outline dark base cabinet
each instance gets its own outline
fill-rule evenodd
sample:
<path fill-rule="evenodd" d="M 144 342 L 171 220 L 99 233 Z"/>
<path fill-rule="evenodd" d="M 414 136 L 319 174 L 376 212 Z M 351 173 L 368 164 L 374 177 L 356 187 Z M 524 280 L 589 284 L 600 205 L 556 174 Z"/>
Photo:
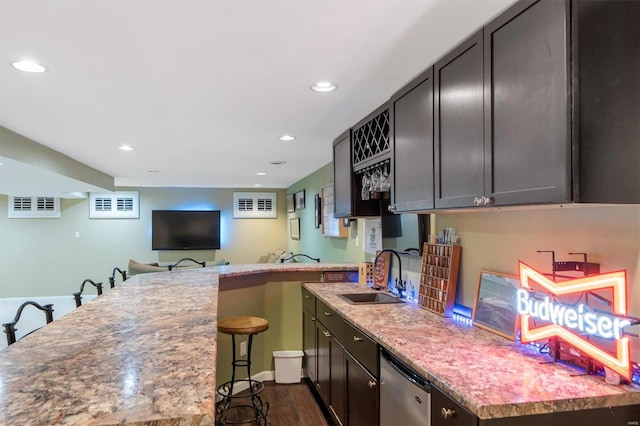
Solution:
<path fill-rule="evenodd" d="M 378 379 L 370 374 L 355 358 L 346 352 L 346 367 L 347 405 L 346 409 L 347 413 L 347 425 L 352 426 L 367 426 L 379 424 L 379 392 Z"/>
<path fill-rule="evenodd" d="M 314 314 L 303 308 L 303 341 L 304 363 L 304 368 L 307 376 L 311 382 L 315 384 L 317 380 L 317 343 L 316 338 L 317 334 L 315 313 Z"/>
<path fill-rule="evenodd" d="M 330 405 L 331 366 L 331 335 L 323 325 L 319 323 L 316 323 L 317 333 L 317 374 L 316 389 L 327 407 Z"/>
<path fill-rule="evenodd" d="M 640 424 L 640 405 L 625 406 L 563 412 L 491 419 L 480 419 L 454 401 L 433 385 L 431 391 L 431 426 L 536 426 L 540 425 L 549 426 L 571 426 L 575 425 L 586 426 L 623 426 Z"/>
<path fill-rule="evenodd" d="M 322 301 L 318 300 L 303 288 L 303 322 L 305 365 L 309 375 L 309 370 L 314 371 L 311 366 L 315 365 L 315 380 L 307 380 L 313 385 L 313 389 L 321 401 L 324 410 L 328 411 L 334 424 L 338 426 L 362 426 L 379 425 L 379 388 L 378 384 L 379 368 L 377 343 L 346 321 Z M 307 305 L 311 306 L 311 296 L 313 299 L 316 315 L 314 322 Z M 311 342 L 315 342 L 315 348 L 311 348 Z"/>

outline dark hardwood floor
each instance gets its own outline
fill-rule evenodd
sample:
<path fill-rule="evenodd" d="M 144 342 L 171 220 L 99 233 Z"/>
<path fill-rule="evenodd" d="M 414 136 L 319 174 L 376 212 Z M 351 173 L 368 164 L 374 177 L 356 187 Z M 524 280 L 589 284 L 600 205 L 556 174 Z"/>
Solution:
<path fill-rule="evenodd" d="M 262 400 L 269 403 L 269 408 L 267 420 L 267 425 L 272 426 L 330 426 L 307 384 L 303 381 L 296 384 L 278 384 L 273 381 L 264 382 L 264 390 L 261 395 Z M 241 418 L 245 419 L 252 416 L 250 411 L 239 411 L 235 413 Z M 232 421 L 237 418 L 231 417 Z M 247 425 L 256 423 L 246 423 Z"/>
<path fill-rule="evenodd" d="M 264 399 L 270 403 L 268 419 L 268 425 L 277 426 L 329 426 L 313 395 L 305 382 L 297 384 L 277 384 L 273 382 L 265 382 Z"/>

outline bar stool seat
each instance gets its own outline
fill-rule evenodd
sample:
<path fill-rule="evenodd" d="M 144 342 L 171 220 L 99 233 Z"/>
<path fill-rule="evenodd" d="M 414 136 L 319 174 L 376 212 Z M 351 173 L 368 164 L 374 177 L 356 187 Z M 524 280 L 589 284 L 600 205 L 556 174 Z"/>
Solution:
<path fill-rule="evenodd" d="M 269 406 L 268 402 L 263 401 L 261 397 L 264 386 L 261 381 L 251 379 L 251 353 L 253 336 L 267 330 L 269 326 L 268 322 L 265 318 L 246 316 L 223 318 L 218 321 L 218 332 L 232 336 L 232 343 L 233 367 L 231 380 L 218 386 L 217 393 L 222 399 L 216 406 L 216 425 L 243 424 L 267 425 L 267 417 Z M 236 342 L 234 338 L 238 335 L 248 335 L 247 358 L 243 359 L 236 359 Z M 247 379 L 236 379 L 236 367 L 247 367 Z M 234 385 L 246 385 L 247 391 L 234 395 Z M 240 402 L 244 399 L 250 399 L 250 404 Z"/>
<path fill-rule="evenodd" d="M 268 330 L 268 321 L 262 318 L 245 316 L 241 316 L 239 317 L 232 317 L 223 319 L 218 322 L 218 331 L 225 334 L 234 335 L 252 335 Z"/>

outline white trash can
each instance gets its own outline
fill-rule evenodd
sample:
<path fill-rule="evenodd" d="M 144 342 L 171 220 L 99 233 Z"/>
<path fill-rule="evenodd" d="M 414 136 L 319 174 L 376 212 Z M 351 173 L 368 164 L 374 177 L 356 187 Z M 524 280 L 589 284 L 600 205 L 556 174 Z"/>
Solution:
<path fill-rule="evenodd" d="M 273 352 L 275 367 L 275 383 L 299 383 L 301 379 L 302 363 L 302 359 L 304 355 L 303 351 L 292 350 L 294 351 L 275 351 Z"/>

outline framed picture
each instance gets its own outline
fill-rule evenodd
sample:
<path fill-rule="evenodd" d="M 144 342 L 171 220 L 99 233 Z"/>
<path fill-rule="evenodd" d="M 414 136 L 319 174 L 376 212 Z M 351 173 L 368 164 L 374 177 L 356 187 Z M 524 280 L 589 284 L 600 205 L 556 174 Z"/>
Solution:
<path fill-rule="evenodd" d="M 296 240 L 300 240 L 300 219 L 298 218 L 291 218 L 290 221 L 290 235 L 291 239 Z"/>
<path fill-rule="evenodd" d="M 518 321 L 518 316 L 516 302 L 516 293 L 520 286 L 520 282 L 519 277 L 510 275 L 486 271 L 480 271 L 477 292 L 473 312 L 473 324 L 511 340 L 515 340 L 516 336 Z"/>
<path fill-rule="evenodd" d="M 315 218 L 315 228 L 320 228 L 322 220 L 321 199 L 319 192 L 317 195 L 316 193 L 314 198 Z"/>
<path fill-rule="evenodd" d="M 286 201 L 287 211 L 288 213 L 292 213 L 295 212 L 295 207 L 294 194 L 288 194 L 286 197 Z"/>
<path fill-rule="evenodd" d="M 297 210 L 306 208 L 305 207 L 305 190 L 304 190 L 297 192 L 295 195 L 295 209 Z"/>

